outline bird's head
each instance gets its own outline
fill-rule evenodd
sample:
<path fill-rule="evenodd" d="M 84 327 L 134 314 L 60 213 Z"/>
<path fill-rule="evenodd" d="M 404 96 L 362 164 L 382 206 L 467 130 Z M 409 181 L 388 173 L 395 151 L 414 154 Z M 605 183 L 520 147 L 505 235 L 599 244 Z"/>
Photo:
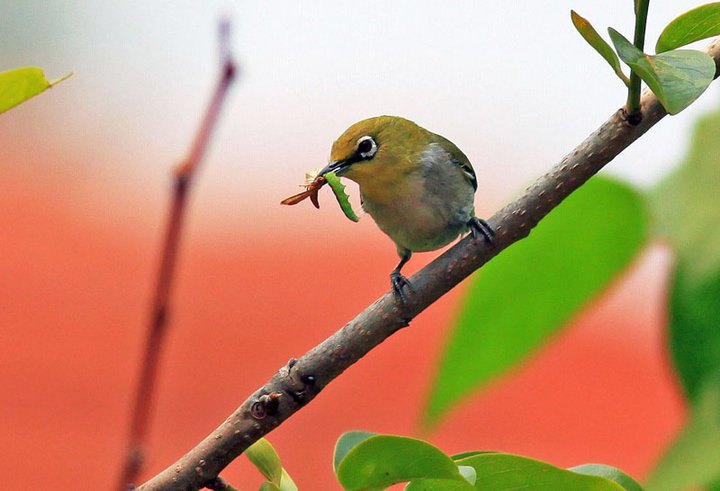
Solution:
<path fill-rule="evenodd" d="M 423 151 L 432 140 L 433 134 L 409 120 L 393 116 L 381 116 L 362 120 L 349 127 L 333 144 L 329 164 L 319 172 L 319 176 L 331 171 L 341 176 L 346 177 L 356 182 L 363 188 L 389 185 L 416 169 Z"/>

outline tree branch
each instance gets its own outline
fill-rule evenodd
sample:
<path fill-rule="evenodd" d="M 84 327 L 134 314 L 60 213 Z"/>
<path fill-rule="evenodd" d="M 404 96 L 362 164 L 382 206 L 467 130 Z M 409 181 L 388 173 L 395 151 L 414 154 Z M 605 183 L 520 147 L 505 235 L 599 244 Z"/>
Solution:
<path fill-rule="evenodd" d="M 646 91 L 641 100 L 642 121 L 636 125 L 628 123 L 626 109 L 620 109 L 601 126 L 546 174 L 540 178 L 521 196 L 496 213 L 488 222 L 496 232 L 494 244 L 490 245 L 481 240 L 476 242 L 468 236 L 412 277 L 414 292 L 405 306 L 399 304 L 392 293 L 385 294 L 337 332 L 297 360 L 292 360 L 249 398 L 224 422 L 198 445 L 175 463 L 140 487 L 141 491 L 180 490 L 197 490 L 210 482 L 234 459 L 254 442 L 278 426 L 315 397 L 327 384 L 392 334 L 409 324 L 410 320 L 504 249 L 528 235 L 533 227 L 562 201 L 666 115 L 665 111 L 652 92 Z M 720 38 L 711 44 L 708 51 L 718 65 L 720 61 Z"/>
<path fill-rule="evenodd" d="M 170 294 L 187 200 L 192 180 L 205 152 L 228 90 L 234 78 L 236 67 L 230 54 L 229 41 L 229 25 L 223 21 L 220 26 L 220 50 L 222 61 L 220 77 L 188 156 L 174 171 L 174 185 L 154 294 L 147 327 L 147 337 L 144 356 L 134 399 L 129 439 L 117 489 L 124 490 L 136 482 L 143 466 L 147 431 L 157 375 L 160 355 L 163 347 L 168 319 Z"/>

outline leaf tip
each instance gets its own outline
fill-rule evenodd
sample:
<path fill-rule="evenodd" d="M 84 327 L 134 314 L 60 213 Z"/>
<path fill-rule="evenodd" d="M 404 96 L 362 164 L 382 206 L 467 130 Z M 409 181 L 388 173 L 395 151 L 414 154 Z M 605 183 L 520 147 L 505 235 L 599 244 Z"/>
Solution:
<path fill-rule="evenodd" d="M 49 86 L 51 87 L 68 79 L 74 75 L 74 72 L 70 72 L 54 80 L 49 82 Z"/>

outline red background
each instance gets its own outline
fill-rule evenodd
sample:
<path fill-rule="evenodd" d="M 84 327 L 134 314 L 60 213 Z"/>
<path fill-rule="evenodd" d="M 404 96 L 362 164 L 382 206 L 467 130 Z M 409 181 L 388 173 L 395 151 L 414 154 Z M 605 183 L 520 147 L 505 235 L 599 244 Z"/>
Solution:
<path fill-rule="evenodd" d="M 72 197 L 82 196 L 82 180 L 11 171 L 0 198 L 2 241 L 0 260 L 3 348 L 0 382 L 4 402 L 0 407 L 0 463 L 4 474 L 19 478 L 18 488 L 108 489 L 116 478 L 128 422 L 130 398 L 137 372 L 164 211 L 160 205 L 137 221 L 99 221 L 89 217 Z M 387 274 L 395 259 L 392 244 L 366 219 L 356 226 L 342 220 L 325 229 L 320 217 L 337 211 L 326 196 L 319 216 L 311 207 L 284 209 L 287 226 L 233 230 L 229 236 L 204 229 L 192 209 L 180 258 L 168 343 L 164 353 L 151 434 L 148 476 L 168 465 L 194 445 L 291 357 L 298 356 L 342 325 L 387 288 Z M 655 248 L 635 263 L 633 269 L 531 360 L 461 406 L 428 438 L 448 452 L 485 448 L 519 453 L 567 466 L 588 462 L 607 462 L 642 478 L 681 424 L 684 410 L 665 357 L 662 335 L 666 253 Z M 311 404 L 269 436 L 302 489 L 337 489 L 330 466 L 334 441 L 343 431 L 358 429 L 415 436 L 421 406 L 459 295 L 454 291 L 336 380 Z M 242 458 L 223 474 L 231 483 L 249 490 L 259 479 Z M 411 261 L 410 273 L 435 255 L 423 253 Z"/>

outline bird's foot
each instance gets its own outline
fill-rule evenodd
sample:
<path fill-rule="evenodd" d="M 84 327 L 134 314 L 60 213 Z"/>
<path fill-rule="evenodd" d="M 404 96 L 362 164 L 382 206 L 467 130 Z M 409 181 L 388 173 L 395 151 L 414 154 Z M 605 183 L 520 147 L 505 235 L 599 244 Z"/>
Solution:
<path fill-rule="evenodd" d="M 406 303 L 407 298 L 406 294 L 402 289 L 407 288 L 408 292 L 412 292 L 413 288 L 411 284 L 407 278 L 398 271 L 393 271 L 390 276 L 392 289 L 395 294 L 400 300 L 403 304 Z"/>
<path fill-rule="evenodd" d="M 487 243 L 491 244 L 494 242 L 494 238 L 495 232 L 486 221 L 482 219 L 477 217 L 472 217 L 468 223 L 470 230 L 472 236 L 474 240 L 477 240 L 479 235 L 482 236 Z"/>

